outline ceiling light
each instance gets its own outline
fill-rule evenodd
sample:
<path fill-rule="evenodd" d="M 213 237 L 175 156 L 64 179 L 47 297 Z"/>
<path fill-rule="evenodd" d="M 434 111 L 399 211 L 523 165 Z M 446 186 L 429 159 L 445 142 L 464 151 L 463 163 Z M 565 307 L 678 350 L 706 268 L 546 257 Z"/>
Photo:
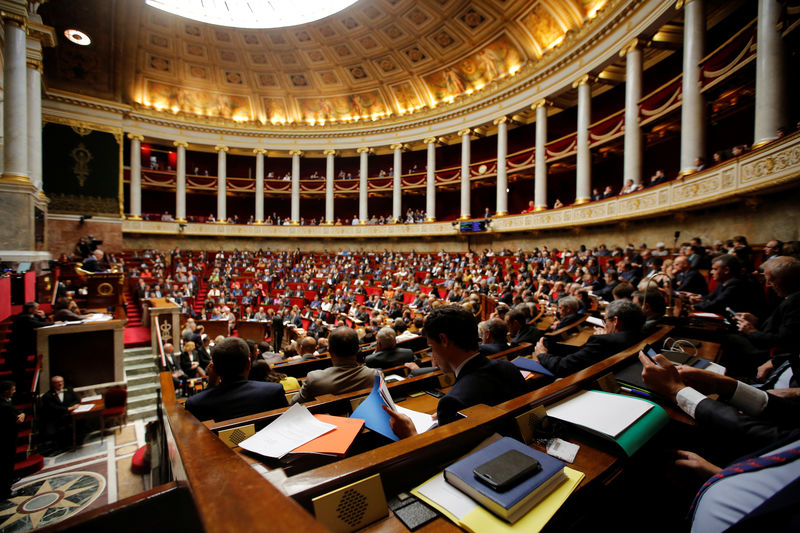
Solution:
<path fill-rule="evenodd" d="M 91 40 L 87 34 L 78 30 L 74 29 L 67 29 L 64 33 L 67 39 L 75 44 L 83 46 L 87 46 L 91 44 Z"/>

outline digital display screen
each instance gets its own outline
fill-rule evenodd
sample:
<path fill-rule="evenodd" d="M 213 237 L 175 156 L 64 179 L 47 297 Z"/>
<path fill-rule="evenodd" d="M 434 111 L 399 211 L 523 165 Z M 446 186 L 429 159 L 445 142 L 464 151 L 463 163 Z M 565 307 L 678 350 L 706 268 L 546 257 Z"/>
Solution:
<path fill-rule="evenodd" d="M 488 227 L 488 221 L 484 219 L 485 220 L 480 220 L 466 221 L 460 222 L 460 232 L 480 232 L 487 231 Z"/>

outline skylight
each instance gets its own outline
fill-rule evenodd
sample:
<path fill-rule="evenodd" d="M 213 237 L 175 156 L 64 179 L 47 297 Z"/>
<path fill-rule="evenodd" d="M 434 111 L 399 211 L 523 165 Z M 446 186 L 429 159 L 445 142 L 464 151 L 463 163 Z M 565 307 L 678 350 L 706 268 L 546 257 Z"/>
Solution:
<path fill-rule="evenodd" d="M 161 10 L 198 21 L 223 26 L 245 28 L 273 28 L 293 26 L 318 20 L 338 12 L 355 3 L 358 0 L 146 0 L 146 4 Z"/>

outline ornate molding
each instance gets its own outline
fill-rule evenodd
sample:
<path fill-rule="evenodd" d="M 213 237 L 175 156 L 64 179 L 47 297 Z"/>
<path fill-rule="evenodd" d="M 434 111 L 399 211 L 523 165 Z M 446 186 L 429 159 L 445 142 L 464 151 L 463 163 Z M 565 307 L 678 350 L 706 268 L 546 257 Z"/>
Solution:
<path fill-rule="evenodd" d="M 502 116 L 493 120 L 492 124 L 496 126 L 500 124 L 502 124 L 510 122 L 510 120 L 508 116 Z"/>
<path fill-rule="evenodd" d="M 229 151 L 229 147 L 228 147 L 224 145 L 215 145 L 214 148 L 215 151 L 219 153 L 226 153 Z"/>
<path fill-rule="evenodd" d="M 174 141 L 173 144 L 173 146 L 178 147 L 188 148 L 188 143 L 184 141 Z"/>
<path fill-rule="evenodd" d="M 473 130 L 469 128 L 458 130 L 457 135 L 460 137 L 468 136 L 472 134 Z"/>
<path fill-rule="evenodd" d="M 128 139 L 135 140 L 141 142 L 145 139 L 144 138 L 141 134 L 128 133 L 127 136 Z"/>
<path fill-rule="evenodd" d="M 328 156 L 330 155 L 335 156 L 337 155 L 337 151 L 333 149 L 327 149 L 323 151 L 324 156 L 325 155 Z"/>
<path fill-rule="evenodd" d="M 301 157 L 304 155 L 303 151 L 302 151 L 298 149 L 293 149 L 288 152 L 289 154 L 290 155 L 294 157 L 295 156 Z"/>
<path fill-rule="evenodd" d="M 374 153 L 374 149 L 369 147 L 360 147 L 356 150 L 358 154 L 368 153 L 366 154 L 373 153 Z"/>
<path fill-rule="evenodd" d="M 629 52 L 642 48 L 645 43 L 638 38 L 634 38 L 621 49 L 619 53 L 619 57 L 625 57 Z"/>

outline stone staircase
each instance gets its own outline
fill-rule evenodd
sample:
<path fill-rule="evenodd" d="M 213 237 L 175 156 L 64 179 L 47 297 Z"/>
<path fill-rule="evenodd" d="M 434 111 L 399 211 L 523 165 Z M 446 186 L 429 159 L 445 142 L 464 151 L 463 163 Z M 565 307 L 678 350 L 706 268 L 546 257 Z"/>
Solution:
<path fill-rule="evenodd" d="M 128 419 L 133 420 L 156 417 L 157 390 L 160 386 L 157 366 L 155 364 L 155 355 L 151 347 L 126 349 L 124 353 L 124 358 L 128 395 Z"/>

